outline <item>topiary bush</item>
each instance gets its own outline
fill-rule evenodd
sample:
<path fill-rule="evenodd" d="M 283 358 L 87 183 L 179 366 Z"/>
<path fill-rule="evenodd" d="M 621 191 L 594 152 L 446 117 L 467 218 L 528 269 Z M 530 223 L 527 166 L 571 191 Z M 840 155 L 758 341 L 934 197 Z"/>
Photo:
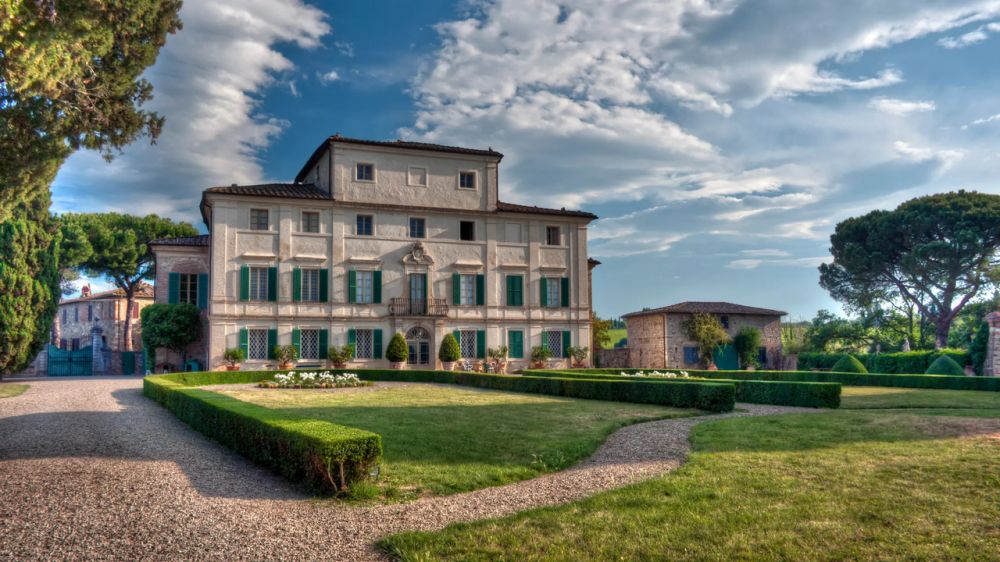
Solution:
<path fill-rule="evenodd" d="M 450 363 L 458 361 L 461 355 L 461 351 L 458 342 L 452 333 L 447 333 L 443 339 L 439 348 L 438 357 L 440 361 Z"/>
<path fill-rule="evenodd" d="M 396 332 L 391 338 L 386 351 L 386 359 L 391 362 L 396 363 L 400 363 L 406 361 L 408 358 L 409 352 L 407 344 L 402 333 Z"/>
<path fill-rule="evenodd" d="M 969 357 L 974 353 L 959 349 L 943 349 L 939 350 L 921 350 L 917 351 L 862 354 L 853 354 L 866 368 L 869 373 L 900 374 L 908 374 L 919 375 L 924 373 L 935 359 L 942 355 L 947 355 L 960 365 L 965 365 L 975 361 Z M 843 353 L 823 353 L 807 352 L 798 355 L 798 368 L 805 371 L 812 370 L 831 370 L 834 364 L 842 358 Z"/>
<path fill-rule="evenodd" d="M 927 370 L 925 374 L 934 375 L 941 375 L 964 376 L 965 373 L 963 367 L 957 363 L 947 355 L 942 355 L 933 362 Z"/>
<path fill-rule="evenodd" d="M 845 354 L 835 363 L 831 369 L 834 372 L 868 374 L 868 371 L 858 359 L 851 355 Z"/>

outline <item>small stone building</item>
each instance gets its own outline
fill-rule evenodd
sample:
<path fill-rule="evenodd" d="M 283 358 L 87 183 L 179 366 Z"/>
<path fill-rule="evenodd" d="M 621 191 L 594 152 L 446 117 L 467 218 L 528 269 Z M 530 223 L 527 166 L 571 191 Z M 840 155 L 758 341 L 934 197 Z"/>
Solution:
<path fill-rule="evenodd" d="M 762 369 L 779 369 L 781 364 L 781 318 L 786 312 L 723 302 L 708 302 L 688 301 L 664 307 L 639 311 L 624 315 L 627 324 L 628 362 L 630 368 L 658 369 L 695 369 L 699 367 L 698 345 L 688 338 L 684 325 L 693 314 L 698 312 L 716 315 L 728 333 L 734 337 L 741 328 L 749 326 L 761 330 L 762 343 L 758 356 Z M 730 344 L 716 353 L 715 362 L 719 369 L 739 369 L 735 351 Z"/>
<path fill-rule="evenodd" d="M 63 300 L 59 303 L 52 330 L 52 345 L 62 350 L 75 350 L 91 345 L 91 334 L 96 326 L 103 331 L 102 340 L 103 346 L 113 351 L 123 351 L 124 331 L 127 303 L 124 291 L 116 289 L 96 293 L 92 293 L 89 285 L 82 288 L 80 297 Z M 143 283 L 136 292 L 135 299 L 136 306 L 132 309 L 132 341 L 134 350 L 141 350 L 141 331 L 140 312 L 142 308 L 153 302 L 153 287 Z"/>

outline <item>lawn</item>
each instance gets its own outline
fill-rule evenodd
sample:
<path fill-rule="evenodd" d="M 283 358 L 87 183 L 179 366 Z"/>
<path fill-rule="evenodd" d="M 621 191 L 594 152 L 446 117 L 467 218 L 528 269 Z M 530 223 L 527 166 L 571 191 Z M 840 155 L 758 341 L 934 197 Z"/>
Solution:
<path fill-rule="evenodd" d="M 528 479 L 545 472 L 562 469 L 590 455 L 616 428 L 640 421 L 694 415 L 699 412 L 652 405 L 574 399 L 425 384 L 395 384 L 343 391 L 303 390 L 213 389 L 241 400 L 277 410 L 368 430 L 383 435 L 384 461 L 378 484 L 382 495 L 389 500 L 408 499 L 423 495 L 456 493 Z"/>
<path fill-rule="evenodd" d="M 996 559 L 1000 544 L 1000 411 L 994 410 L 991 418 L 956 417 L 961 412 L 989 415 L 989 410 L 950 410 L 951 416 L 934 418 L 897 411 L 857 410 L 723 420 L 697 425 L 692 436 L 694 451 L 687 464 L 672 474 L 563 506 L 534 510 L 501 519 L 452 526 L 441 531 L 404 533 L 384 539 L 380 545 L 403 560 L 786 560 Z"/>
<path fill-rule="evenodd" d="M 24 393 L 30 386 L 26 384 L 4 383 L 0 383 L 0 398 L 5 398 L 17 396 Z"/>
<path fill-rule="evenodd" d="M 841 409 L 890 409 L 913 408 L 959 408 L 982 409 L 1000 409 L 1000 392 L 947 390 L 872 387 L 842 386 Z"/>
<path fill-rule="evenodd" d="M 610 337 L 610 342 L 603 348 L 609 349 L 613 348 L 620 340 L 627 338 L 627 329 L 623 328 L 619 329 L 611 329 L 607 331 Z"/>

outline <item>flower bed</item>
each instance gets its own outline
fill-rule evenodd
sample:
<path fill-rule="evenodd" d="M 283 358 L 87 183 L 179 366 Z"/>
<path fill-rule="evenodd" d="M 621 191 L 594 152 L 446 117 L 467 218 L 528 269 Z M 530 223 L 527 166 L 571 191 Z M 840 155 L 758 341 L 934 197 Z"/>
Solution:
<path fill-rule="evenodd" d="M 618 375 L 628 377 L 651 377 L 675 379 L 676 378 L 691 378 L 689 374 L 685 371 L 671 372 L 662 372 L 654 370 L 647 373 L 641 370 L 634 372 L 629 372 L 621 371 Z"/>
<path fill-rule="evenodd" d="M 329 371 L 320 372 L 310 372 L 290 371 L 286 374 L 279 373 L 274 375 L 274 381 L 259 381 L 257 386 L 261 388 L 281 389 L 296 388 L 310 389 L 315 388 L 327 389 L 336 388 L 346 388 L 370 386 L 374 383 L 370 381 L 363 381 L 354 373 L 343 373 L 333 374 Z"/>

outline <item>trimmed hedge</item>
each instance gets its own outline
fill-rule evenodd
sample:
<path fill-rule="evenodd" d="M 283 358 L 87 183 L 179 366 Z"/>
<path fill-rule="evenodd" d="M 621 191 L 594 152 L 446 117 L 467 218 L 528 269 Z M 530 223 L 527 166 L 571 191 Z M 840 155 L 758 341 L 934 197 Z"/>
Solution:
<path fill-rule="evenodd" d="M 316 493 L 327 495 L 343 491 L 353 483 L 367 478 L 370 470 L 380 460 L 382 453 L 381 436 L 367 431 L 303 417 L 297 417 L 237 400 L 228 396 L 197 389 L 196 386 L 256 382 L 272 378 L 275 372 L 220 372 L 184 373 L 149 376 L 143 380 L 144 394 L 164 406 L 180 419 L 198 431 L 256 462 L 274 469 L 290 481 Z"/>
<path fill-rule="evenodd" d="M 946 355 L 942 355 L 935 360 L 930 366 L 925 374 L 939 375 L 964 376 L 964 369 L 952 359 Z"/>
<path fill-rule="evenodd" d="M 956 349 L 945 349 L 943 350 L 934 350 L 870 354 L 854 354 L 870 373 L 891 374 L 913 374 L 918 375 L 926 372 L 932 362 L 942 355 L 948 355 L 961 366 L 970 364 L 971 360 L 968 352 Z M 826 370 L 831 370 L 836 362 L 842 357 L 843 353 L 800 353 L 798 357 L 798 370 L 807 371 L 815 369 Z"/>
<path fill-rule="evenodd" d="M 855 357 L 845 353 L 833 366 L 831 370 L 835 372 L 866 374 L 869 372 L 864 365 Z"/>
<path fill-rule="evenodd" d="M 836 383 L 781 381 L 766 381 L 723 379 L 714 379 L 720 382 L 732 383 L 735 388 L 735 398 L 737 402 L 819 408 L 840 408 L 841 385 Z M 607 374 L 598 372 L 530 370 L 525 372 L 526 375 L 547 377 L 571 377 L 598 378 L 604 380 L 624 379 L 620 374 Z M 654 377 L 643 377 L 639 379 L 626 379 L 660 382 L 698 383 L 699 379 L 669 379 Z M 634 372 L 638 370 L 624 370 Z"/>
<path fill-rule="evenodd" d="M 922 375 L 858 374 L 817 371 L 716 371 L 686 370 L 691 376 L 716 380 L 760 380 L 802 382 L 835 382 L 849 386 L 880 386 L 884 387 L 956 390 L 1000 391 L 1000 377 L 986 377 Z M 585 370 L 570 370 L 566 372 L 583 372 L 616 374 L 622 371 L 629 372 L 639 371 L 635 369 L 587 369 Z M 678 369 L 668 369 L 674 372 Z"/>

